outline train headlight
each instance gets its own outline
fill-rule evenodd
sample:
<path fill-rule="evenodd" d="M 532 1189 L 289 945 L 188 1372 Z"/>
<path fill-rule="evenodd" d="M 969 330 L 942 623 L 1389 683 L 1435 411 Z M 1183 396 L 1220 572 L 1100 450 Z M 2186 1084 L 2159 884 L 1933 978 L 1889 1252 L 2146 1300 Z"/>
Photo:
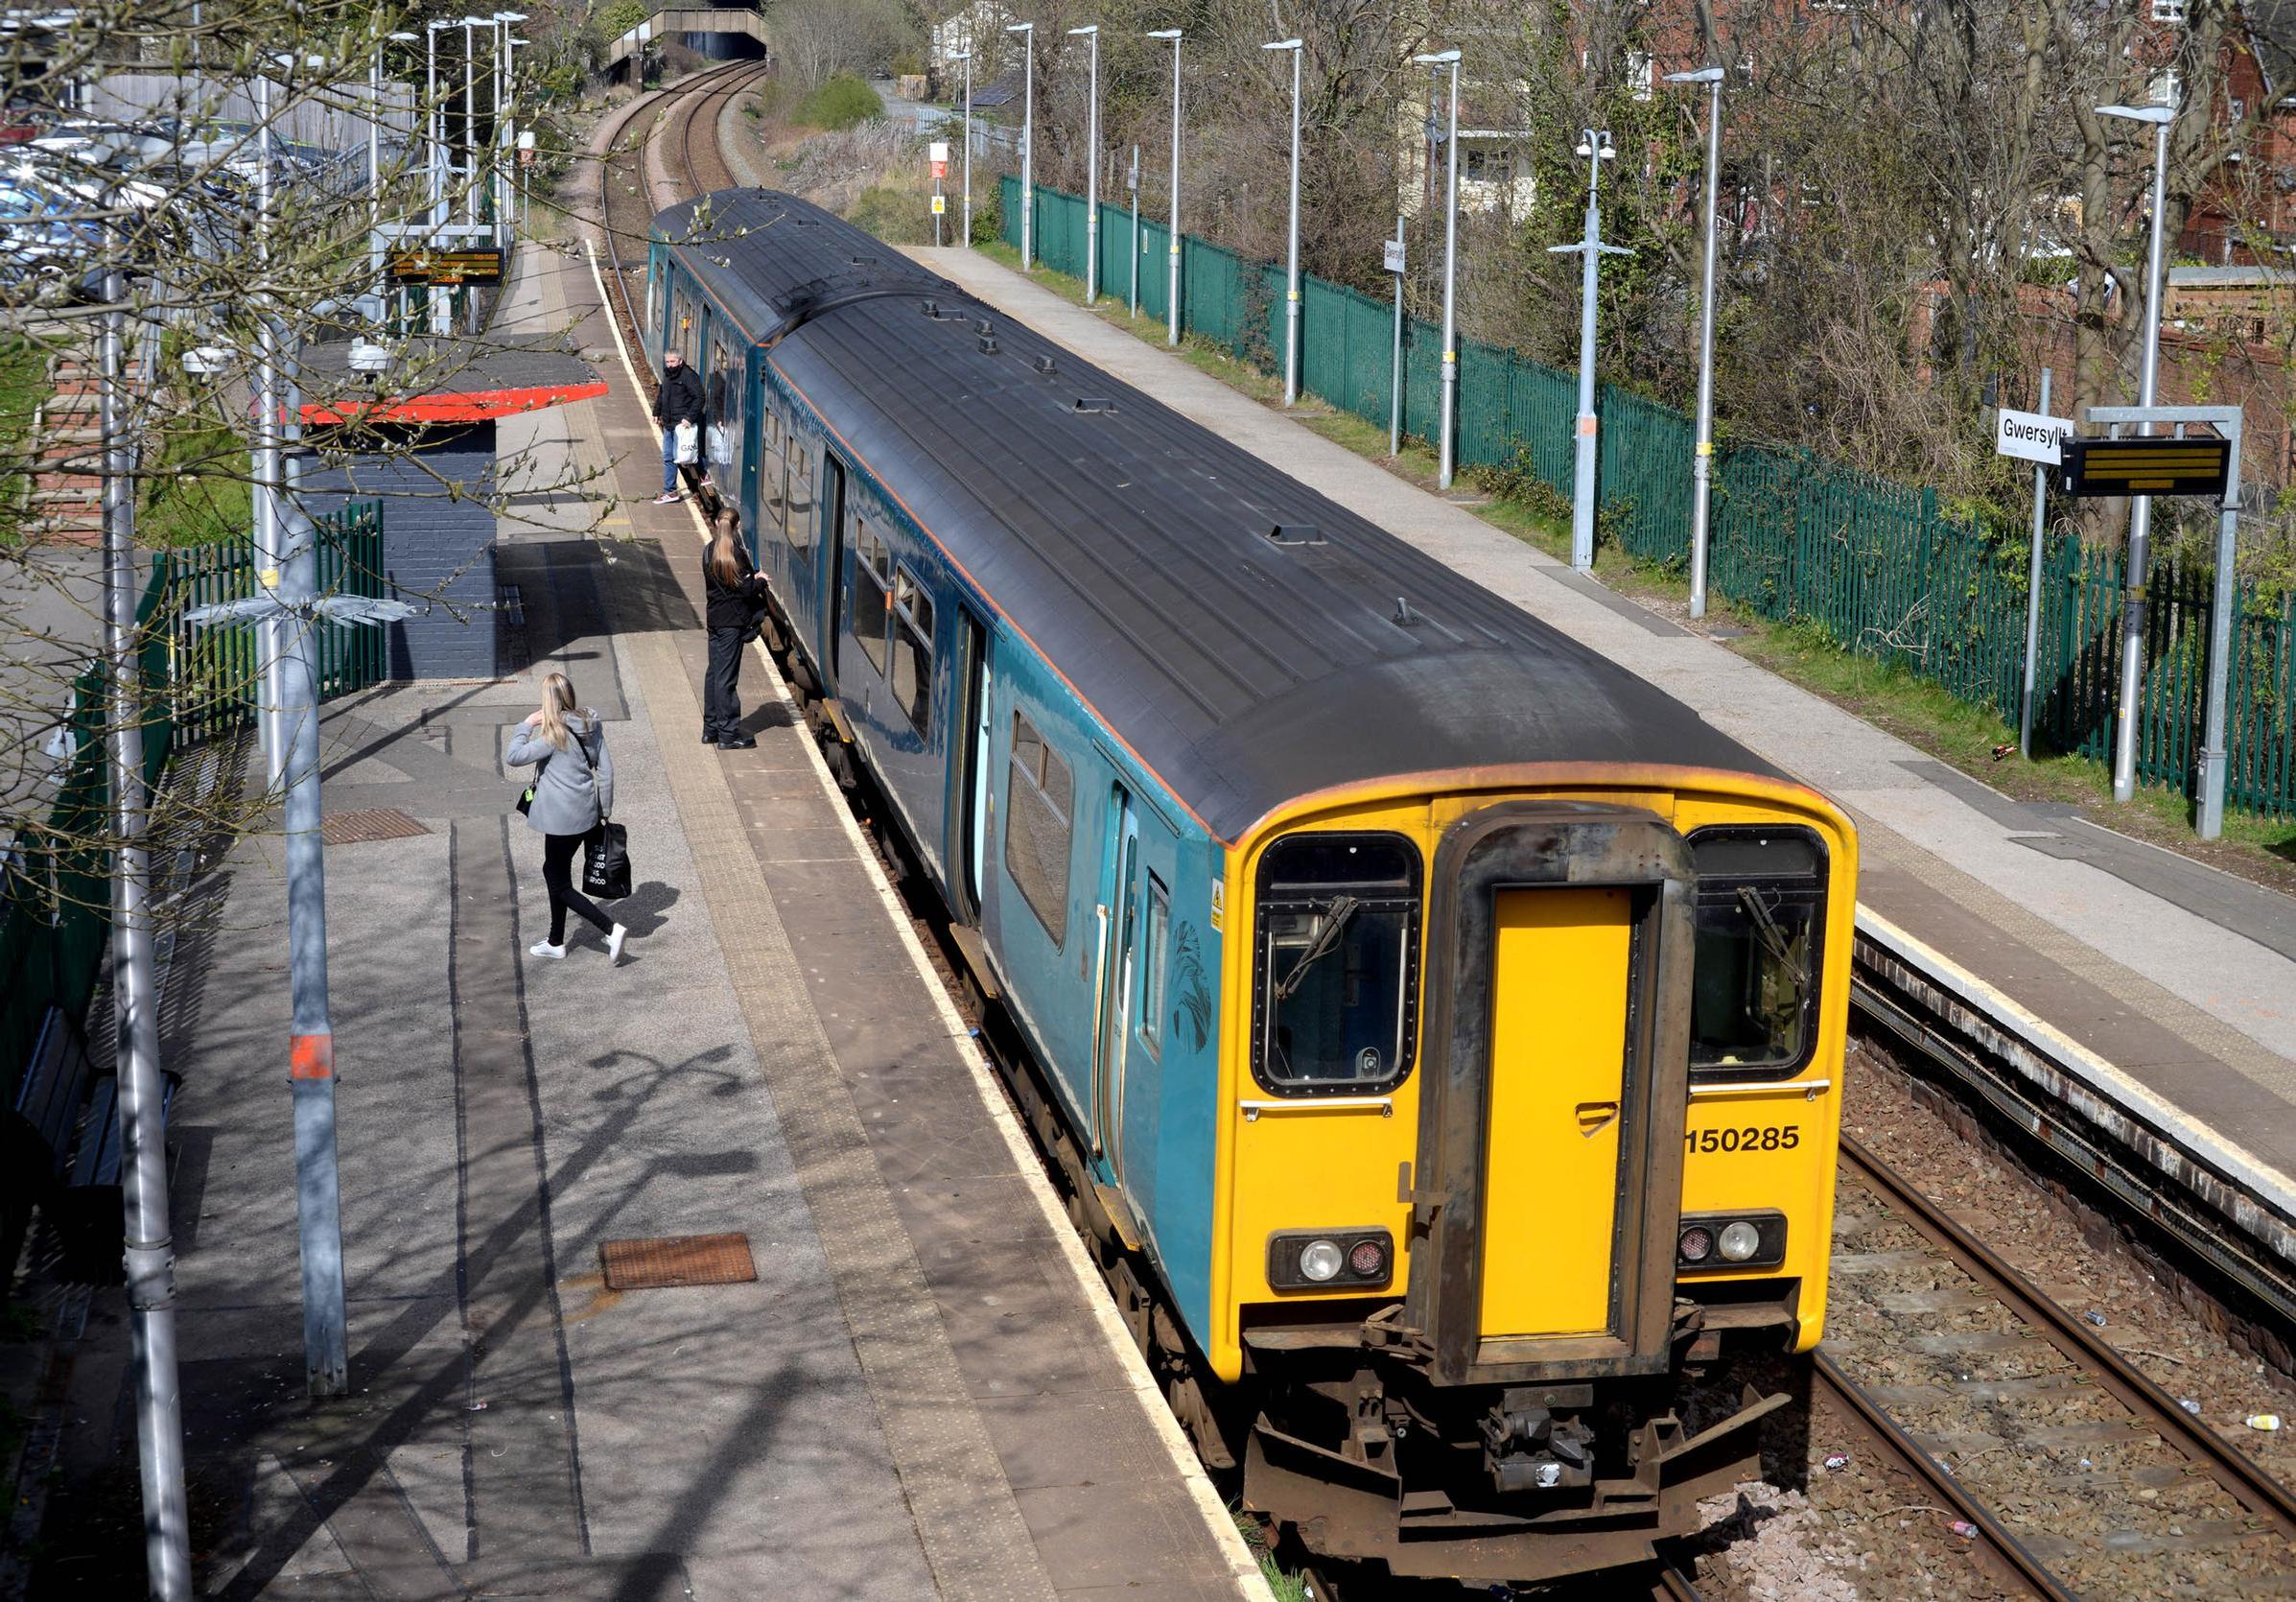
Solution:
<path fill-rule="evenodd" d="M 1677 1267 L 1681 1269 L 1766 1268 L 1778 1266 L 1784 1262 L 1788 1232 L 1787 1217 L 1773 1211 L 1694 1214 L 1682 1216 L 1677 1240 Z"/>
<path fill-rule="evenodd" d="M 1352 1230 L 1278 1232 L 1268 1237 L 1267 1282 L 1276 1290 L 1372 1290 L 1384 1287 L 1393 1278 L 1393 1237 L 1385 1229 L 1356 1229 Z"/>

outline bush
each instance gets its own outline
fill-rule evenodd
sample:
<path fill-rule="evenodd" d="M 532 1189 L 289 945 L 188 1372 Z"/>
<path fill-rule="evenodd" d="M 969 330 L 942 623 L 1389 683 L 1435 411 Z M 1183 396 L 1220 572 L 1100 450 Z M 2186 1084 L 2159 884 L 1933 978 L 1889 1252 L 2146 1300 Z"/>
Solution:
<path fill-rule="evenodd" d="M 887 185 L 869 186 L 856 197 L 846 219 L 890 245 L 929 245 L 932 241 L 932 218 L 929 211 L 929 197 L 915 191 Z M 955 218 L 947 218 L 945 222 L 953 223 Z"/>
<path fill-rule="evenodd" d="M 885 108 L 879 95 L 857 76 L 842 73 L 828 79 L 802 101 L 795 117 L 799 122 L 824 130 L 840 131 L 882 116 Z"/>

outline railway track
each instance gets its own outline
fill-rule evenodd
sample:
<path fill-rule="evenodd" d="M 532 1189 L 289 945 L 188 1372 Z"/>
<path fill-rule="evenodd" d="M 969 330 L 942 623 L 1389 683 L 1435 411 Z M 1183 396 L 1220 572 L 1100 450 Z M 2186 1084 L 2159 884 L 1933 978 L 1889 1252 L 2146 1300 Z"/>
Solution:
<path fill-rule="evenodd" d="M 2178 1511 L 2192 1504 L 2162 1496 L 2157 1530 L 2137 1529 L 2116 1556 L 2124 1570 L 2134 1556 L 2168 1557 L 2156 1590 L 2106 1583 L 2097 1594 L 2163 1594 L 2191 1588 L 2191 1556 L 2269 1553 L 2296 1563 L 2296 1501 L 2284 1486 L 2187 1410 L 1850 1136 L 1840 1151 L 1845 1199 L 1853 1187 L 1911 1233 L 1928 1258 L 2021 1328 L 2020 1345 L 2037 1342 L 2056 1355 L 2056 1372 L 1977 1378 L 1968 1356 L 1987 1342 L 1968 1342 L 1943 1388 L 1961 1386 L 1979 1408 L 1968 1416 L 2009 1433 L 1998 1446 L 1978 1449 L 2007 1466 L 2010 1491 L 2034 1464 L 2034 1450 L 2021 1451 L 2015 1402 L 2030 1402 L 2042 1417 L 2067 1395 L 2106 1399 L 2120 1410 L 2124 1432 L 2174 1460 L 2173 1473 L 2155 1464 L 2094 1475 L 2100 1490 L 2128 1495 L 2203 1485 L 2234 1517 L 2210 1520 Z M 1913 1393 L 1939 1387 L 1863 1383 L 1843 1367 L 1854 1352 L 1821 1352 L 1811 1374 L 1814 1399 L 1860 1436 L 1863 1450 L 1917 1487 L 1925 1507 L 1969 1544 L 1974 1569 L 2001 1593 L 2070 1598 L 2100 1576 L 2061 1536 L 2022 1534 L 1996 1509 L 2016 1499 L 1990 1494 L 1991 1475 L 1957 1472 L 1939 1449 L 1939 1416 Z M 715 137 L 722 108 L 756 74 L 744 63 L 699 75 L 628 114 L 605 176 L 606 256 L 624 327 L 635 338 L 644 262 L 637 250 L 660 203 L 734 183 Z M 980 1003 L 932 910 L 910 897 L 911 911 L 949 987 L 977 1017 Z M 1857 1011 L 1862 1029 L 1906 1046 L 1909 1038 L 1902 1005 L 1881 1014 L 1863 993 Z M 1696 1598 L 1692 1570 L 1669 1564 L 1652 1581 L 1654 1597 Z M 871 828 L 891 874 L 912 890 L 916 883 L 888 830 Z M 2236 1589 L 2260 1576 L 2254 1564 L 2216 1568 L 2216 1576 Z M 1024 1103 L 1031 1099 L 1025 1067 L 999 1063 Z M 669 195 L 647 173 L 646 144 L 655 145 Z M 864 779 L 855 801 L 865 816 L 875 810 Z M 645 139 L 627 139 L 629 129 L 650 115 Z M 1837 1262 L 1836 1305 L 1848 1279 Z M 803 685 L 794 685 L 800 703 L 814 711 Z"/>

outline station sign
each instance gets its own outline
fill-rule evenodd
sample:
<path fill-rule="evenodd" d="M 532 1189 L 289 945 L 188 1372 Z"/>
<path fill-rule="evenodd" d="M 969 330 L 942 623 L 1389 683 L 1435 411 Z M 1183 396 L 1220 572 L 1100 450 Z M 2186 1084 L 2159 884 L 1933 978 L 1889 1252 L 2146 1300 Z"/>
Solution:
<path fill-rule="evenodd" d="M 2139 495 L 2222 497 L 2230 471 L 2230 440 L 2220 437 L 2141 437 L 2069 439 L 2062 446 L 2062 488 L 2070 496 L 2093 498 Z"/>
<path fill-rule="evenodd" d="M 2071 419 L 2003 408 L 1997 414 L 1995 440 L 1997 454 L 2056 466 L 2062 463 L 2062 446 L 2075 435 L 2075 426 Z"/>
<path fill-rule="evenodd" d="M 1406 252 L 1404 240 L 1391 239 L 1383 242 L 1384 271 L 1393 274 L 1402 274 L 1406 270 Z"/>
<path fill-rule="evenodd" d="M 395 282 L 408 285 L 422 284 L 436 286 L 472 285 L 500 285 L 504 275 L 504 252 L 498 248 L 472 249 L 419 249 L 393 251 L 387 259 L 387 274 Z"/>

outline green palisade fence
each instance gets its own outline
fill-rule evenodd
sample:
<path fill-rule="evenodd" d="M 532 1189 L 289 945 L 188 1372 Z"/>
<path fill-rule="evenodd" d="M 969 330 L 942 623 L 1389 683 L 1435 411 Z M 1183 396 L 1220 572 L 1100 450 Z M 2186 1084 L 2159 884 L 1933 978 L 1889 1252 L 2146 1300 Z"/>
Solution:
<path fill-rule="evenodd" d="M 105 748 L 105 671 L 98 660 L 75 683 L 69 719 L 76 747 L 65 765 L 43 830 L 23 833 L 0 876 L 0 1103 L 12 1108 L 23 1071 L 52 1006 L 78 1025 L 93 993 L 109 932 L 109 771 Z M 246 595 L 253 586 L 253 554 L 238 545 L 157 552 L 138 610 L 147 782 L 155 785 L 178 746 L 251 720 L 256 688 L 252 628 L 194 629 L 183 618 L 189 607 Z M 357 503 L 319 522 L 321 590 L 375 598 L 383 596 L 382 512 L 378 503 Z M 370 687 L 384 679 L 384 629 L 319 624 L 320 695 L 326 698 Z"/>
<path fill-rule="evenodd" d="M 1942 508 L 1934 494 L 1780 447 L 1749 442 L 1717 448 L 1709 581 L 1713 593 L 1778 623 L 1808 627 L 1845 649 L 1903 668 L 2014 722 L 2018 717 L 2027 602 L 2027 535 L 1992 530 Z M 2050 745 L 2101 760 L 2109 756 L 2122 579 L 2120 554 L 2052 535 L 2045 548 L 2035 728 Z M 2239 585 L 2227 721 L 2228 806 L 2271 816 L 2296 814 L 2296 599 Z M 1602 385 L 1598 502 L 1603 535 L 1639 558 L 1687 568 L 1696 425 L 1687 415 L 1611 385 Z M 1522 464 L 1563 496 L 1573 492 L 1576 378 L 1498 348 L 1461 339 L 1457 457 L 1462 467 Z M 2138 771 L 2143 779 L 2191 791 L 2205 708 L 2206 646 L 2214 601 L 2211 573 L 2160 566 L 2153 575 Z M 1390 414 L 1393 305 L 1310 277 L 1303 281 L 1301 389 L 1383 429 Z M 1281 370 L 1283 272 L 1190 236 L 1183 239 L 1183 328 L 1268 371 Z M 1440 413 L 1440 329 L 1407 318 L 1404 334 L 1404 430 L 1424 440 L 1437 433 Z M 1080 277 L 1087 262 L 1083 200 L 1038 185 L 1036 245 L 1043 266 Z M 1129 294 L 1130 213 L 1102 205 L 1102 291 L 1121 299 Z M 1167 230 L 1142 218 L 1142 314 L 1164 318 Z M 1006 240 L 1018 246 L 1019 181 L 1002 178 Z"/>

